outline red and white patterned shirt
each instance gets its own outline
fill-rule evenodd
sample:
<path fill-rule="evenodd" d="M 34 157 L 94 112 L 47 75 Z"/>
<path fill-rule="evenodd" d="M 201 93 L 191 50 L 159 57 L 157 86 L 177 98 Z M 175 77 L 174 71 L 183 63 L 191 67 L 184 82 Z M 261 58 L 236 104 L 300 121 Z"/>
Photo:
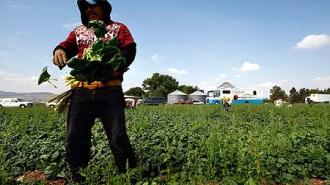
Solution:
<path fill-rule="evenodd" d="M 89 47 L 96 39 L 98 37 L 96 37 L 92 28 L 89 28 L 83 25 L 76 27 L 72 32 L 71 32 L 66 40 L 60 43 L 58 47 L 62 48 L 66 53 L 69 59 L 70 58 L 76 55 L 77 55 L 79 59 L 81 59 L 83 55 L 85 49 Z M 128 29 L 124 24 L 116 22 L 111 22 L 106 26 L 107 32 L 102 38 L 105 41 L 111 40 L 112 38 L 117 37 L 120 43 L 120 44 L 119 48 L 124 48 L 129 45 L 134 43 L 134 40 L 131 34 Z"/>

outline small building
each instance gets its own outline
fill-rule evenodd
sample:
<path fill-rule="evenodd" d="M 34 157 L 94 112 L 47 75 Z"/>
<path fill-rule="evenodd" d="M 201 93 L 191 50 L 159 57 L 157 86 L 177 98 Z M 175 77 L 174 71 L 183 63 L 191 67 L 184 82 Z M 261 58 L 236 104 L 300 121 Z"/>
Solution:
<path fill-rule="evenodd" d="M 196 91 L 188 96 L 188 100 L 189 99 L 193 101 L 196 101 L 206 103 L 206 100 L 207 94 L 206 94 L 202 92 L 197 90 L 198 91 Z"/>
<path fill-rule="evenodd" d="M 173 92 L 169 94 L 168 93 L 167 101 L 168 99 L 168 104 L 174 104 L 186 101 L 188 98 L 187 94 L 184 93 L 178 90 L 177 90 Z"/>

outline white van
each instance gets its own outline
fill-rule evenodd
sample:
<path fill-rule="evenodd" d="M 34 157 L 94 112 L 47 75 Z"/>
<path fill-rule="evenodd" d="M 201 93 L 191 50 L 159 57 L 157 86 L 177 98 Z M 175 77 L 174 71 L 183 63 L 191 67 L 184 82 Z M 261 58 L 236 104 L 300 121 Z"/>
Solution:
<path fill-rule="evenodd" d="M 22 108 L 31 107 L 33 106 L 33 103 L 28 101 L 24 101 L 23 99 L 17 98 L 4 98 L 0 100 L 0 108 L 5 107 L 18 107 Z"/>
<path fill-rule="evenodd" d="M 310 103 L 330 103 L 330 94 L 311 94 L 311 95 L 305 98 L 305 103 L 309 104 Z"/>

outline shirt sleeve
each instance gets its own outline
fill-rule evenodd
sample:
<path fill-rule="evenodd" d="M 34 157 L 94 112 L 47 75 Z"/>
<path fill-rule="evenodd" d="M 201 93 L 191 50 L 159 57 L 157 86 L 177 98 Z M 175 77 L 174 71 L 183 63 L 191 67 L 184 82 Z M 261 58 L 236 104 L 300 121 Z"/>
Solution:
<path fill-rule="evenodd" d="M 120 27 L 118 34 L 118 39 L 120 42 L 120 48 L 124 48 L 129 45 L 135 43 L 133 38 L 127 27 L 126 27 L 123 23 Z"/>
<path fill-rule="evenodd" d="M 71 58 L 77 54 L 78 50 L 78 48 L 76 40 L 76 36 L 74 31 L 72 31 L 69 35 L 66 40 L 60 43 L 54 50 L 55 53 L 55 50 L 60 49 L 64 50 L 66 52 L 67 58 Z"/>

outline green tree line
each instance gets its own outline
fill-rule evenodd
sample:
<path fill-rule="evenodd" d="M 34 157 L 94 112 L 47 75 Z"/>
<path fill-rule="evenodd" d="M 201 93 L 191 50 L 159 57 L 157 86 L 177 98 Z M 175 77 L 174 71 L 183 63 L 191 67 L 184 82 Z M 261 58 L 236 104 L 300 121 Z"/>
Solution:
<path fill-rule="evenodd" d="M 197 86 L 183 85 L 179 85 L 179 83 L 174 77 L 157 73 L 154 73 L 151 77 L 144 80 L 142 84 L 142 88 L 140 87 L 134 87 L 125 92 L 125 95 L 137 96 L 142 97 L 164 97 L 166 98 L 168 94 L 169 94 L 176 90 L 179 90 L 183 92 L 188 95 L 198 90 L 200 90 Z"/>
<path fill-rule="evenodd" d="M 151 77 L 144 80 L 141 87 L 135 87 L 131 88 L 125 92 L 125 96 L 126 95 L 136 96 L 145 98 L 148 97 L 165 97 L 169 94 L 176 90 L 179 90 L 183 92 L 188 95 L 198 90 L 203 92 L 198 86 L 184 85 L 179 85 L 179 82 L 173 77 L 169 75 L 160 74 L 155 72 Z M 292 87 L 288 94 L 279 86 L 275 85 L 270 91 L 270 101 L 273 102 L 274 100 L 281 99 L 288 102 L 293 103 L 305 103 L 305 98 L 311 94 L 330 94 L 330 88 L 322 90 L 318 89 L 314 89 L 302 88 L 298 91 L 295 87 Z"/>
<path fill-rule="evenodd" d="M 330 94 L 330 88 L 324 89 L 325 90 L 315 89 L 301 88 L 299 91 L 294 87 L 291 88 L 288 96 L 286 93 L 282 88 L 278 86 L 274 86 L 270 91 L 270 100 L 273 101 L 278 100 L 276 99 L 281 99 L 285 101 L 287 101 L 291 103 L 304 103 L 306 97 L 310 96 L 310 94 Z"/>

